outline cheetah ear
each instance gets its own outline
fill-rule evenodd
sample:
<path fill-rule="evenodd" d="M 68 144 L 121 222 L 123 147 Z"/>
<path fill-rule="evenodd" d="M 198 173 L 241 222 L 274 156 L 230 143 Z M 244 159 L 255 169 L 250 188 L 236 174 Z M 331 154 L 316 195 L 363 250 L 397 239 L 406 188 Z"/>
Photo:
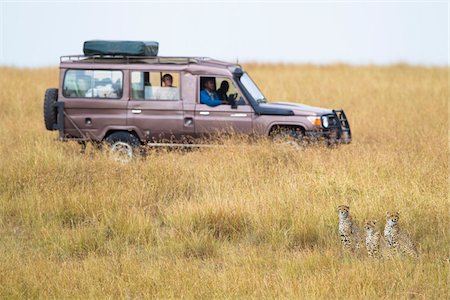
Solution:
<path fill-rule="evenodd" d="M 389 214 L 388 210 L 387 212 L 386 210 L 386 216 L 390 215 Z"/>

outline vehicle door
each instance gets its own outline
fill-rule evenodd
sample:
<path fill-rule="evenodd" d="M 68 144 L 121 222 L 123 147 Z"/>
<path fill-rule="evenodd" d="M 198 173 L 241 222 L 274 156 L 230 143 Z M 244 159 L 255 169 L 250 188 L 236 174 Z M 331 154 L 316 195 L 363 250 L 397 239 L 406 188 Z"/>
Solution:
<path fill-rule="evenodd" d="M 231 134 L 235 133 L 240 134 L 251 134 L 253 131 L 253 124 L 254 112 L 252 108 L 243 97 L 240 91 L 230 78 L 218 76 L 213 77 L 209 76 L 199 76 L 199 89 L 198 98 L 195 107 L 195 131 L 197 136 L 203 136 L 219 133 Z M 205 88 L 204 82 L 211 79 L 214 80 L 214 94 L 221 99 L 222 104 L 213 107 L 206 104 L 201 103 L 201 90 Z M 230 100 L 230 96 L 235 97 L 235 101 Z"/>
<path fill-rule="evenodd" d="M 128 112 L 127 125 L 135 127 L 139 130 L 144 137 L 144 140 L 155 142 L 165 142 L 178 140 L 182 133 L 184 117 L 183 110 L 183 103 L 180 92 L 180 73 L 150 70 L 148 71 L 130 71 L 130 98 L 128 102 Z M 169 84 L 163 78 L 171 78 L 173 83 Z"/>
<path fill-rule="evenodd" d="M 60 75 L 64 79 L 61 86 L 59 96 L 59 101 L 64 102 L 65 114 L 64 122 L 65 134 L 72 137 L 84 138 L 96 140 L 100 139 L 102 134 L 105 130 L 105 126 L 115 126 L 117 127 L 126 125 L 127 101 L 123 88 L 124 74 L 121 70 L 89 69 L 62 69 Z"/>

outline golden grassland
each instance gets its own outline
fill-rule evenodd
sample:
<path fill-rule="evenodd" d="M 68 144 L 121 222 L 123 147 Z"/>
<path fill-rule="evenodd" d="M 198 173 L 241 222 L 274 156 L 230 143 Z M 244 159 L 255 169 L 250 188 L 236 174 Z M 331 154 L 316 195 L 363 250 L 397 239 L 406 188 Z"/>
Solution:
<path fill-rule="evenodd" d="M 251 145 L 235 142 L 228 147 L 190 151 L 156 151 L 127 165 L 119 164 L 91 148 L 83 156 L 77 144 L 56 142 L 56 133 L 45 130 L 42 116 L 43 96 L 46 88 L 58 86 L 58 69 L 0 68 L 0 298 L 100 298 L 104 297 L 213 298 L 449 298 L 449 274 L 448 127 L 449 72 L 447 68 L 426 68 L 401 65 L 378 67 L 291 65 L 252 65 L 245 66 L 269 99 L 295 101 L 316 106 L 345 109 L 353 130 L 354 143 L 336 148 L 313 146 L 298 150 L 261 141 Z M 419 260 L 404 258 L 372 260 L 362 253 L 350 254 L 342 253 L 337 232 L 338 219 L 336 209 L 338 204 L 349 204 L 353 215 L 361 222 L 367 218 L 378 219 L 382 228 L 386 210 L 400 210 L 400 223 L 418 243 Z"/>

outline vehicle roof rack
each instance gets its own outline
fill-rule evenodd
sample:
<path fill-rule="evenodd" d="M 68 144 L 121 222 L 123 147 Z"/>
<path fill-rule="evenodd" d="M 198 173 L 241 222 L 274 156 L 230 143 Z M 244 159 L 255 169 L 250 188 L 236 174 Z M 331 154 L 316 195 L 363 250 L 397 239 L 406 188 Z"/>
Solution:
<path fill-rule="evenodd" d="M 73 62 L 100 63 L 104 62 L 107 63 L 112 61 L 110 60 L 115 60 L 125 64 L 139 63 L 158 64 L 177 64 L 200 63 L 210 61 L 212 61 L 212 59 L 208 57 L 182 57 L 160 56 L 134 56 L 112 55 L 95 55 L 91 56 L 81 55 L 66 55 L 60 57 L 60 62 Z"/>

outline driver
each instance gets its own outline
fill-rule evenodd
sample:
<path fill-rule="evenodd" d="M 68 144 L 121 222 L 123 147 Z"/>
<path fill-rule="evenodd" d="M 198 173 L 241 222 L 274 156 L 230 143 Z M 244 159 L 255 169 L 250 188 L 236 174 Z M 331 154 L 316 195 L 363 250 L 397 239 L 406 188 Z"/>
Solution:
<path fill-rule="evenodd" d="M 216 92 L 218 96 L 219 99 L 225 102 L 228 102 L 228 98 L 227 93 L 229 90 L 229 85 L 228 81 L 224 80 L 221 83 L 220 87 Z"/>

